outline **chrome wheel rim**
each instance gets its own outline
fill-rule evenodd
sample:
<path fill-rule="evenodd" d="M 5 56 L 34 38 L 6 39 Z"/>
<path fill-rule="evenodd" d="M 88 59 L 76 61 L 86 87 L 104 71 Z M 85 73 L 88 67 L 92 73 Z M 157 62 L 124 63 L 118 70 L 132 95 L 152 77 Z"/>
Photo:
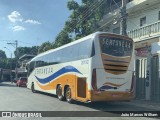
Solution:
<path fill-rule="evenodd" d="M 66 97 L 67 101 L 70 101 L 71 97 L 71 92 L 70 87 L 69 89 L 66 93 Z"/>

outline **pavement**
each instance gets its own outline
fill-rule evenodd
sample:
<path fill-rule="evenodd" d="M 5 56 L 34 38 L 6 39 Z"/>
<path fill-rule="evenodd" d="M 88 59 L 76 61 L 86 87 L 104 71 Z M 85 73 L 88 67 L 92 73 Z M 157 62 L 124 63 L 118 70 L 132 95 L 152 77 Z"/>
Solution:
<path fill-rule="evenodd" d="M 126 103 L 125 101 L 126 104 L 135 105 L 133 106 L 143 107 L 148 109 L 151 108 L 149 109 L 154 109 L 156 111 L 160 111 L 160 102 L 156 102 L 145 100 L 137 99 L 136 99 L 132 100 L 133 101 Z"/>
<path fill-rule="evenodd" d="M 160 102 L 156 102 L 144 100 L 139 99 L 135 99 L 129 102 L 123 102 L 126 104 L 135 106 L 142 107 L 148 109 L 152 109 L 156 111 L 160 111 Z M 17 86 L 16 85 L 15 83 L 7 82 L 0 82 L 0 86 L 13 87 Z"/>

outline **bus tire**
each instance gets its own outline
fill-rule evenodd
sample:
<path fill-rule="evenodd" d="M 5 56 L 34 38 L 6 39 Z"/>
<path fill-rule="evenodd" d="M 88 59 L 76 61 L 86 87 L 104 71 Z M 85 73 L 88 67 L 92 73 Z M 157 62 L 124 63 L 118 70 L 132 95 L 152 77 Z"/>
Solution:
<path fill-rule="evenodd" d="M 33 82 L 31 86 L 31 90 L 34 94 L 36 92 Z"/>
<path fill-rule="evenodd" d="M 70 103 L 74 103 L 74 100 L 72 99 L 71 92 L 71 88 L 69 87 L 67 87 L 65 93 L 65 97 L 67 102 Z"/>
<path fill-rule="evenodd" d="M 56 91 L 57 96 L 60 101 L 63 101 L 64 99 L 64 97 L 62 93 L 62 86 L 60 85 L 58 85 Z"/>

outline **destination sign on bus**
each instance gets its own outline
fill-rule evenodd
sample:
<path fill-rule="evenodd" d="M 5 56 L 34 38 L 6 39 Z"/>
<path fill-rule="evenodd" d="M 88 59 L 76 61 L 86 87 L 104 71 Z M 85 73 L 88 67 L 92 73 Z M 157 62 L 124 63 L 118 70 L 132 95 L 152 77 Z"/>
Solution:
<path fill-rule="evenodd" d="M 133 44 L 132 41 L 125 39 L 113 37 L 101 36 L 100 35 L 100 40 L 101 48 L 103 53 L 115 56 L 130 56 L 132 52 L 133 46 L 132 48 Z"/>
<path fill-rule="evenodd" d="M 130 41 L 119 39 L 105 38 L 106 37 L 102 38 L 102 42 L 104 42 L 101 44 L 108 46 L 120 47 L 125 48 L 129 48 L 129 50 L 132 46 L 131 45 L 131 41 Z"/>

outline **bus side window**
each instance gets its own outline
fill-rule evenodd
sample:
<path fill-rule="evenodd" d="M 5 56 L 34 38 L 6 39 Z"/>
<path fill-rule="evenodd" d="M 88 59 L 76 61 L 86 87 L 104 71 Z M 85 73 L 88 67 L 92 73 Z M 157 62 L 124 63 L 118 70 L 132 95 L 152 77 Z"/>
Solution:
<path fill-rule="evenodd" d="M 38 57 L 35 61 L 35 67 L 40 67 L 44 66 L 44 62 L 42 57 Z"/>
<path fill-rule="evenodd" d="M 28 75 L 30 75 L 34 69 L 35 65 L 35 61 L 32 61 L 29 65 L 28 71 Z"/>
<path fill-rule="evenodd" d="M 49 65 L 52 65 L 57 64 L 57 51 L 49 54 L 49 59 L 48 57 L 49 61 Z"/>
<path fill-rule="evenodd" d="M 51 65 L 55 62 L 53 61 L 54 55 L 51 53 L 49 53 L 48 56 L 48 62 L 47 60 L 49 66 L 50 65 Z"/>
<path fill-rule="evenodd" d="M 55 61 L 57 65 L 58 64 L 61 63 L 61 59 L 62 51 L 60 50 L 58 51 L 56 51 L 56 53 L 54 57 L 55 57 Z"/>
<path fill-rule="evenodd" d="M 39 67 L 40 65 L 40 61 L 38 57 L 35 61 L 35 67 Z"/>
<path fill-rule="evenodd" d="M 79 54 L 79 59 L 83 59 L 88 58 L 92 55 L 91 54 L 92 49 L 91 51 L 92 45 L 92 41 L 90 40 L 85 41 L 80 43 Z"/>
<path fill-rule="evenodd" d="M 70 54 L 71 56 L 72 61 L 80 59 L 79 58 L 79 54 L 78 56 L 79 48 L 79 44 L 76 44 L 72 46 L 72 49 Z"/>
<path fill-rule="evenodd" d="M 95 49 L 94 42 L 92 42 L 92 46 L 91 50 L 92 48 L 90 57 L 93 57 L 95 54 Z"/>
<path fill-rule="evenodd" d="M 67 62 L 72 61 L 71 57 L 72 57 L 71 53 L 72 51 L 71 47 L 66 47 L 68 48 L 65 48 L 61 54 L 62 59 L 61 57 L 62 62 Z"/>
<path fill-rule="evenodd" d="M 55 64 L 56 58 L 55 60 L 56 54 L 56 52 L 52 52 L 54 53 L 50 53 L 49 62 L 50 66 L 51 65 Z"/>

